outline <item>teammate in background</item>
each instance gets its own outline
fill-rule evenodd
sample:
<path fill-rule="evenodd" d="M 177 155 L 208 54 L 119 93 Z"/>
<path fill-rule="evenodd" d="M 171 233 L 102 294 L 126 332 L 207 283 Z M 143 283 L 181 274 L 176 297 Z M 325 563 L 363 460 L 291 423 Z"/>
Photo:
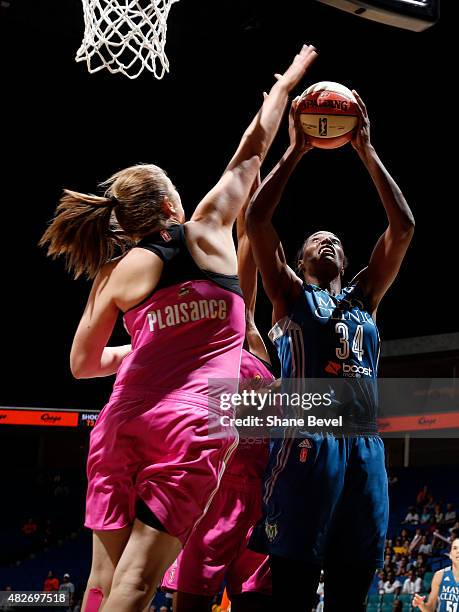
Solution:
<path fill-rule="evenodd" d="M 164 172 L 154 165 L 136 166 L 118 172 L 105 183 L 105 198 L 67 191 L 40 243 L 49 244 L 48 255 L 66 257 L 68 268 L 78 276 L 84 273 L 95 279 L 84 314 L 77 329 L 71 352 L 71 371 L 77 379 L 117 374 L 112 395 L 92 431 L 88 463 L 87 526 L 93 529 L 93 561 L 83 606 L 85 612 L 95 612 L 102 604 L 105 612 L 137 612 L 145 608 L 153 597 L 154 589 L 205 511 L 219 483 L 226 462 L 236 447 L 237 434 L 226 428 L 213 437 L 208 435 L 209 412 L 220 410 L 208 397 L 208 378 L 237 379 L 244 333 L 244 305 L 237 277 L 237 262 L 231 228 L 248 194 L 278 128 L 290 91 L 295 87 L 317 55 L 313 47 L 305 45 L 284 74 L 280 76 L 242 138 L 239 147 L 216 186 L 201 201 L 187 224 L 178 192 Z M 132 347 L 106 347 L 120 312 L 132 339 Z M 128 253 L 112 261 L 116 244 L 122 246 Z"/>
<path fill-rule="evenodd" d="M 162 584 L 163 589 L 176 592 L 175 612 L 207 612 L 214 596 L 219 593 L 224 579 L 233 612 L 260 612 L 267 609 L 270 601 L 271 585 L 267 556 L 247 549 L 247 543 L 253 527 L 261 516 L 262 478 L 267 465 L 269 454 L 269 440 L 253 438 L 249 440 L 240 438 L 239 444 L 225 471 L 218 490 L 208 511 L 196 528 L 175 562 L 166 572 Z M 238 275 L 245 303 L 246 325 L 246 336 L 241 361 L 240 378 L 245 384 L 256 388 L 273 380 L 268 352 L 254 320 L 257 288 L 257 271 L 245 228 L 245 214 L 249 198 L 237 218 L 238 259 Z M 253 187 L 253 194 L 260 183 L 258 178 Z"/>
<path fill-rule="evenodd" d="M 423 612 L 458 612 L 459 608 L 459 538 L 455 538 L 452 542 L 449 555 L 453 565 L 440 570 L 434 574 L 431 586 L 431 591 L 429 595 L 428 600 L 424 603 L 425 597 L 418 594 L 415 595 L 412 602 L 413 607 L 418 607 Z"/>
<path fill-rule="evenodd" d="M 382 565 L 388 514 L 387 480 L 382 439 L 377 435 L 375 378 L 377 373 L 380 342 L 375 320 L 378 304 L 395 278 L 413 235 L 414 223 L 412 214 L 401 192 L 384 167 L 370 142 L 370 125 L 365 106 L 356 93 L 360 113 L 359 124 L 351 143 L 375 184 L 388 218 L 388 227 L 375 246 L 368 265 L 348 286 L 342 287 L 345 257 L 340 239 L 329 231 L 317 231 L 305 241 L 300 254 L 297 274 L 287 265 L 272 219 L 290 174 L 304 154 L 312 149 L 303 132 L 296 112 L 297 101 L 293 102 L 290 114 L 290 147 L 254 196 L 247 212 L 247 231 L 265 290 L 273 305 L 275 325 L 269 334 L 279 353 L 283 378 L 317 378 L 353 376 L 362 381 L 360 394 L 347 407 L 354 416 L 355 435 L 347 436 L 294 431 L 274 441 L 265 482 L 264 503 L 265 519 L 255 528 L 251 543 L 256 551 L 270 553 L 274 606 L 311 611 L 322 565 L 325 571 L 324 605 L 327 612 L 342 610 L 345 592 L 345 608 L 357 612 L 365 610 L 364 601 L 376 568 Z M 343 564 L 342 551 L 352 551 Z M 352 392 L 360 392 L 356 384 Z"/>

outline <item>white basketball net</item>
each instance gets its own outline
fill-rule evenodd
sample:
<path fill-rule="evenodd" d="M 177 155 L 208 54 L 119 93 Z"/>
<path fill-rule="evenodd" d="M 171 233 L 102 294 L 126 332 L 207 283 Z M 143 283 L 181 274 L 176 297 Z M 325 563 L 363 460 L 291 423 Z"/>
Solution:
<path fill-rule="evenodd" d="M 84 38 L 75 58 L 77 62 L 86 61 L 89 73 L 93 73 L 106 68 L 112 73 L 121 73 L 132 79 L 137 78 L 145 68 L 160 80 L 169 69 L 169 62 L 165 52 L 168 16 L 171 6 L 179 0 L 82 0 L 83 4 L 85 27 Z"/>

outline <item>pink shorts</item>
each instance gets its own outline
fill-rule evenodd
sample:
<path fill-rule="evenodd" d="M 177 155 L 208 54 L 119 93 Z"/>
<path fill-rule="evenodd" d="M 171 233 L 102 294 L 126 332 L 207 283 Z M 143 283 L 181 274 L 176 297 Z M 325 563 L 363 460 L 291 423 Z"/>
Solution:
<path fill-rule="evenodd" d="M 91 434 L 87 466 L 88 484 L 85 525 L 94 530 L 112 530 L 131 525 L 135 517 L 135 503 L 140 497 L 162 524 L 168 533 L 185 543 L 194 527 L 205 512 L 216 491 L 227 461 L 237 446 L 238 436 L 236 429 L 218 426 L 219 420 L 213 413 L 209 430 L 209 414 L 219 411 L 209 408 L 207 396 L 181 392 L 153 393 L 142 388 L 130 389 L 128 394 L 125 390 L 115 391 L 101 413 Z"/>
<path fill-rule="evenodd" d="M 162 584 L 162 589 L 168 591 L 178 591 L 192 594 L 213 596 L 218 593 L 225 578 L 229 597 L 245 592 L 255 592 L 271 595 L 271 581 L 267 556 L 248 550 L 247 543 L 254 525 L 261 516 L 261 492 L 262 484 L 260 480 L 245 481 L 243 476 L 225 475 L 208 511 L 204 517 L 198 524 L 175 562 L 165 573 Z"/>

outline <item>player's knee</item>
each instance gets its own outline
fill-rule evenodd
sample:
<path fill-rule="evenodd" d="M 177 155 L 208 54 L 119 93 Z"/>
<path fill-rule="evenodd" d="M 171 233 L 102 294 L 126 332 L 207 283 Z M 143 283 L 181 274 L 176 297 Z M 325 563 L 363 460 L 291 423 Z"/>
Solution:
<path fill-rule="evenodd" d="M 138 606 L 148 603 L 150 595 L 152 582 L 141 572 L 134 569 L 131 569 L 115 574 L 112 587 L 112 591 L 116 591 L 117 597 L 129 601 L 136 602 Z"/>

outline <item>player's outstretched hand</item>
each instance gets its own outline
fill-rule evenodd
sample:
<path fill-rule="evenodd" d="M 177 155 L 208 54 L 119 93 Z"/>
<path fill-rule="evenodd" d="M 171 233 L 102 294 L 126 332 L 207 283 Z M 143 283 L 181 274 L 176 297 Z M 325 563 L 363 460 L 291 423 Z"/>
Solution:
<path fill-rule="evenodd" d="M 351 143 L 355 150 L 360 154 L 364 153 L 366 149 L 371 146 L 370 137 L 370 123 L 366 107 L 364 103 L 357 92 L 354 89 L 352 92 L 356 99 L 359 111 L 359 120 L 353 137 Z"/>
<path fill-rule="evenodd" d="M 315 48 L 311 45 L 306 45 L 306 43 L 295 57 L 293 61 L 289 67 L 282 75 L 278 74 L 275 75 L 279 83 L 280 83 L 286 87 L 287 91 L 291 91 L 300 81 L 310 66 L 314 61 L 318 54 Z"/>

